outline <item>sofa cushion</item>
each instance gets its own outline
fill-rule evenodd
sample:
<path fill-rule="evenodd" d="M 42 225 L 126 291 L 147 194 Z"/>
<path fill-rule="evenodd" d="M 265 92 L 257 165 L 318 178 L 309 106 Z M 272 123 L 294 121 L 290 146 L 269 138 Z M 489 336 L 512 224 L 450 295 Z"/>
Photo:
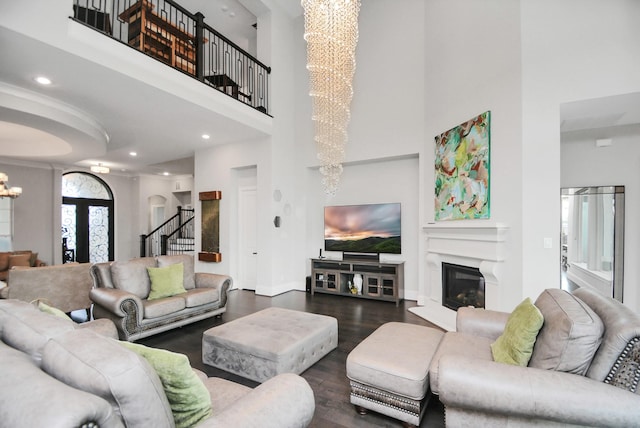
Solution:
<path fill-rule="evenodd" d="M 10 255 L 9 258 L 9 269 L 19 266 L 22 267 L 30 267 L 30 261 L 31 253 L 23 253 L 25 254 L 20 254 Z"/>
<path fill-rule="evenodd" d="M 147 319 L 156 318 L 172 314 L 182 310 L 186 307 L 185 300 L 181 295 L 176 296 L 172 296 L 160 299 L 148 300 L 143 300 L 142 303 L 144 307 L 144 318 Z"/>
<path fill-rule="evenodd" d="M 97 395 L 107 400 L 128 428 L 147 427 L 174 427 L 173 417 L 160 380 L 151 366 L 141 357 L 120 345 L 118 341 L 100 336 L 87 329 L 66 333 L 50 340 L 44 347 L 42 367 L 46 372 L 72 387 Z"/>
<path fill-rule="evenodd" d="M 122 426 L 109 403 L 99 397 L 71 387 L 45 373 L 28 355 L 9 346 L 0 341 L 0 426 L 13 428 L 28 427 L 85 427 L 96 426 L 104 428 Z"/>
<path fill-rule="evenodd" d="M 0 271 L 8 270 L 9 266 L 9 258 L 10 254 L 7 252 L 0 252 Z"/>
<path fill-rule="evenodd" d="M 189 290 L 180 296 L 184 298 L 187 307 L 189 308 L 217 302 L 219 299 L 219 292 L 217 289 L 203 288 Z"/>
<path fill-rule="evenodd" d="M 186 428 L 194 426 L 211 415 L 212 409 L 211 397 L 203 382 L 192 368 L 187 356 L 161 349 L 156 349 L 137 344 L 126 342 L 119 342 L 124 346 L 145 358 L 150 365 L 154 368 L 161 381 L 172 411 L 176 428 Z"/>
<path fill-rule="evenodd" d="M 74 330 L 75 326 L 73 322 L 49 315 L 41 312 L 32 305 L 26 302 L 11 299 L 9 300 L 0 300 L 0 333 L 4 342 L 12 347 L 29 355 L 39 365 L 41 360 L 43 348 L 49 339 L 70 331 Z"/>
<path fill-rule="evenodd" d="M 444 355 L 460 355 L 464 356 L 469 355 L 471 349 L 475 360 L 493 361 L 491 347 L 492 339 L 483 336 L 451 331 L 445 334 L 440 342 L 429 368 L 429 379 L 431 390 L 434 394 L 439 394 L 440 389 L 439 380 L 439 360 Z"/>
<path fill-rule="evenodd" d="M 186 292 L 183 285 L 183 272 L 184 268 L 182 263 L 175 264 L 164 267 L 147 267 L 148 274 L 151 282 L 151 287 L 148 299 L 151 300 L 167 297 Z"/>
<path fill-rule="evenodd" d="M 529 364 L 530 367 L 567 372 L 582 375 L 586 373 L 601 342 L 604 331 L 604 326 L 598 315 L 582 301 L 568 292 L 558 289 L 548 289 L 541 293 L 535 303 L 540 310 L 544 317 L 544 324 L 538 335 Z"/>
<path fill-rule="evenodd" d="M 530 360 L 536 338 L 543 324 L 543 316 L 538 308 L 532 303 L 530 298 L 527 298 L 518 305 L 510 315 L 505 326 L 504 332 L 495 342 L 491 344 L 491 349 L 494 361 L 513 365 L 526 366 Z"/>
<path fill-rule="evenodd" d="M 195 289 L 194 257 L 190 255 L 182 254 L 184 255 L 158 256 L 157 259 L 157 267 L 164 267 L 179 263 L 183 263 L 183 285 L 186 290 Z"/>
<path fill-rule="evenodd" d="M 111 268 L 111 275 L 115 288 L 129 292 L 143 299 L 148 297 L 150 290 L 150 280 L 146 267 L 155 267 L 155 260 L 151 257 L 144 257 L 125 261 L 117 261 L 112 263 Z"/>

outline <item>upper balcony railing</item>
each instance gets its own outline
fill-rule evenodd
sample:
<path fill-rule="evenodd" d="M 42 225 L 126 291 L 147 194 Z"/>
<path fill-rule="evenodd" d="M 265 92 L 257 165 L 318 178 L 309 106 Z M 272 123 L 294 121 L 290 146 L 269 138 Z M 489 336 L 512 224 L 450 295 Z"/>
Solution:
<path fill-rule="evenodd" d="M 74 0 L 74 20 L 89 26 L 154 58 L 165 63 L 186 74 L 268 115 L 268 79 L 271 69 L 249 54 L 211 27 L 204 23 L 204 15 L 199 12 L 193 14 L 171 0 Z"/>

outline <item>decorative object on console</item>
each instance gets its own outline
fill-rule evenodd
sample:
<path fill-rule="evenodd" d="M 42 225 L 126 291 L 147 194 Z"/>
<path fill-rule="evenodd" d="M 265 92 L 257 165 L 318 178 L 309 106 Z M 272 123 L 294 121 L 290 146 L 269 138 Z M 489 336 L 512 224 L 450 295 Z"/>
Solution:
<path fill-rule="evenodd" d="M 490 110 L 435 137 L 435 220 L 478 219 L 490 218 Z"/>
<path fill-rule="evenodd" d="M 11 187 L 8 186 L 8 175 L 4 173 L 0 172 L 0 198 L 8 197 L 13 199 L 19 197 L 22 193 L 22 188 L 13 186 Z"/>
<path fill-rule="evenodd" d="M 363 279 L 361 274 L 355 274 L 353 278 L 353 282 L 356 292 L 355 294 L 361 295 L 362 293 L 362 289 Z"/>
<path fill-rule="evenodd" d="M 318 149 L 318 157 L 321 163 L 320 171 L 323 177 L 323 185 L 327 195 L 335 195 L 343 168 L 344 150 L 347 140 L 347 129 L 350 119 L 350 105 L 353 94 L 352 81 L 356 66 L 355 51 L 358 39 L 358 16 L 361 0 L 303 0 L 302 5 L 304 10 L 305 26 L 304 38 L 307 42 L 307 68 L 310 74 L 310 95 L 313 100 L 313 109 L 312 118 L 315 123 L 315 139 Z"/>
<path fill-rule="evenodd" d="M 219 202 L 222 196 L 222 191 L 211 191 L 207 192 L 199 192 L 199 198 L 202 207 L 201 230 L 201 244 L 202 252 L 198 252 L 198 260 L 209 262 L 221 262 L 221 257 L 219 239 L 219 217 L 220 213 Z"/>

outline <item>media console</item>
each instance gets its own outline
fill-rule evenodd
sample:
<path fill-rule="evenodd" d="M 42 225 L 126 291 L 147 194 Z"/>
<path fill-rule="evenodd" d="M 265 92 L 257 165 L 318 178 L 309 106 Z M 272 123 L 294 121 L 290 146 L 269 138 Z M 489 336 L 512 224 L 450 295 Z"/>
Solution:
<path fill-rule="evenodd" d="M 404 262 L 385 262 L 360 260 L 311 259 L 311 294 L 318 293 L 328 293 L 354 297 L 390 301 L 394 301 L 397 307 L 404 296 Z M 357 292 L 357 280 L 354 280 L 358 274 L 362 279 L 361 289 Z"/>

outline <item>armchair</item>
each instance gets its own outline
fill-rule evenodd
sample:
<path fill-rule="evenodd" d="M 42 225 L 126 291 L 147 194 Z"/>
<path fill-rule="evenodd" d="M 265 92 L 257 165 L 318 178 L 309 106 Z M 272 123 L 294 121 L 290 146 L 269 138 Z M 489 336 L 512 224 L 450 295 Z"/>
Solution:
<path fill-rule="evenodd" d="M 473 308 L 460 308 L 457 317 L 457 331 L 446 333 L 431 364 L 430 375 L 431 388 L 446 408 L 446 426 L 607 426 L 611 427 L 636 426 L 640 420 L 640 399 L 638 387 L 640 376 L 640 317 L 619 302 L 582 287 L 572 295 L 557 289 L 545 290 L 535 303 L 545 318 L 544 324 L 536 340 L 530 362 L 526 367 L 502 364 L 493 361 L 490 346 L 504 329 L 508 314 Z"/>

